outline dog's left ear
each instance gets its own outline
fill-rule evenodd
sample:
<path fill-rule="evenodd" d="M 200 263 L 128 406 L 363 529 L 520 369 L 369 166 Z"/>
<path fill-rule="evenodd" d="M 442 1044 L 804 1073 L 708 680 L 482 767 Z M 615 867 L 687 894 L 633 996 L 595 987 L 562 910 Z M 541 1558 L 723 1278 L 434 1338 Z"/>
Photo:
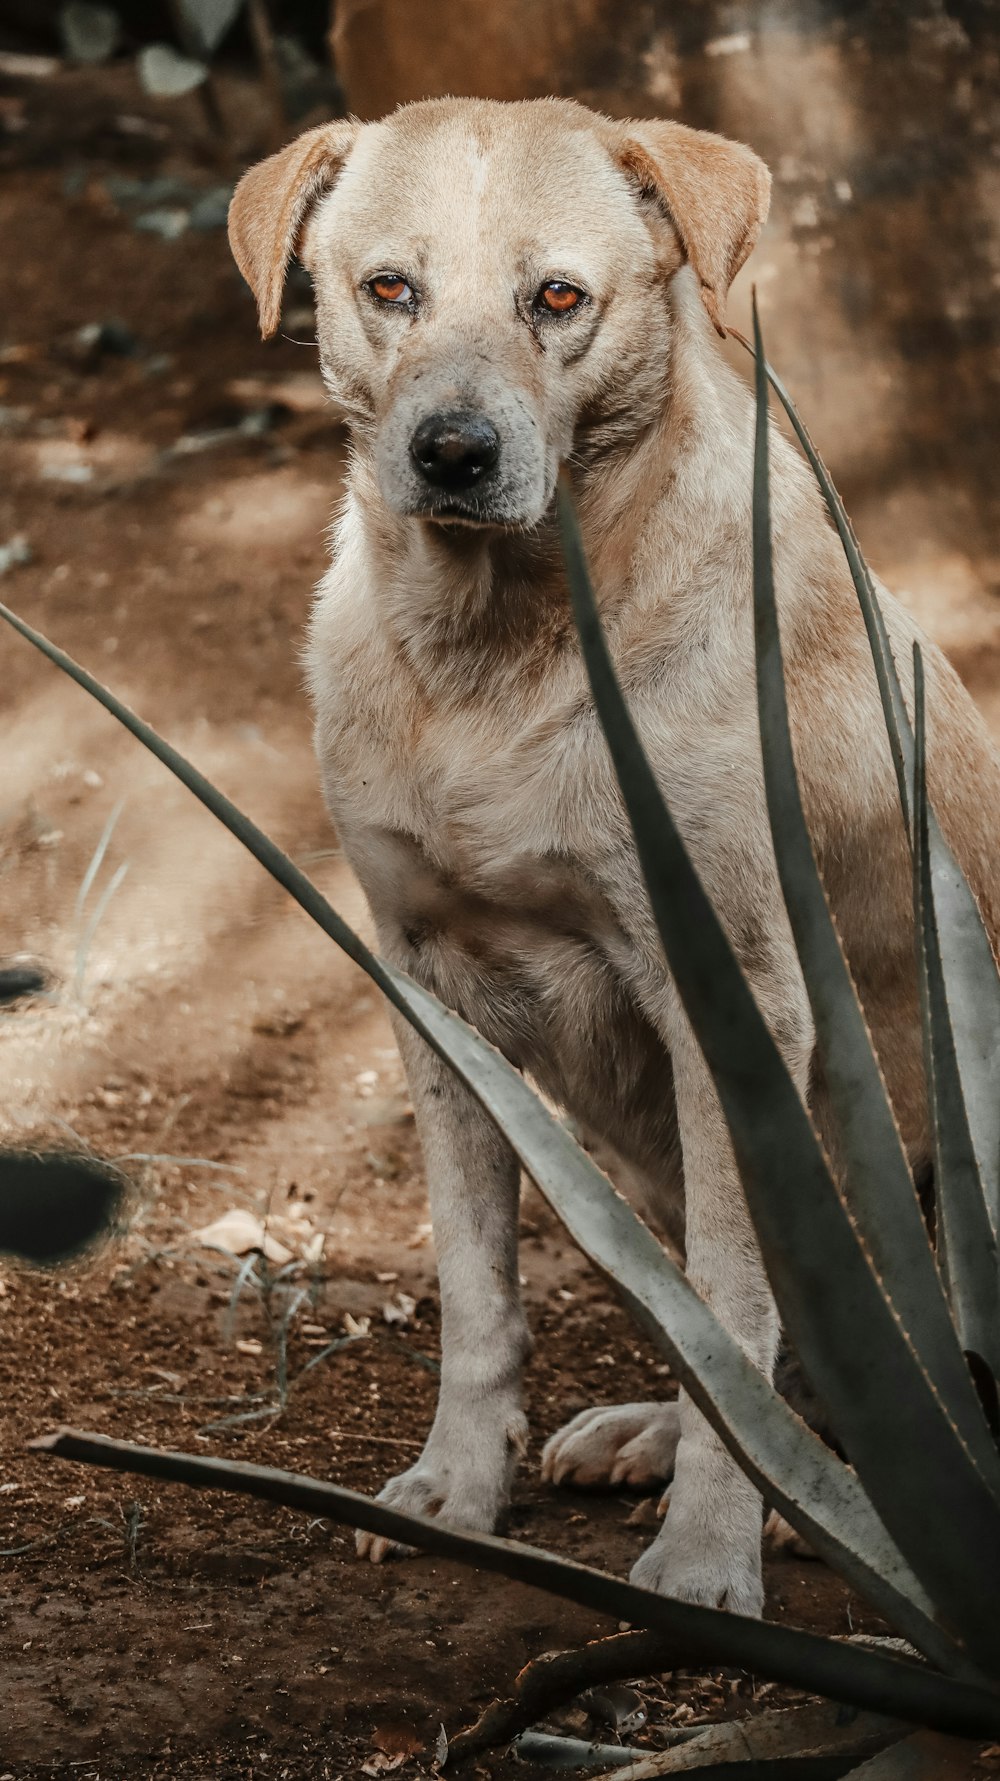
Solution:
<path fill-rule="evenodd" d="M 312 205 L 334 183 L 356 139 L 360 126 L 353 120 L 343 118 L 306 132 L 285 148 L 249 169 L 237 184 L 228 212 L 229 241 L 235 261 L 257 299 L 262 337 L 273 336 L 279 324 L 285 273 Z"/>
<path fill-rule="evenodd" d="M 753 249 L 768 212 L 772 177 L 764 163 L 750 148 L 712 133 L 692 129 L 667 119 L 623 123 L 615 157 L 646 197 L 653 199 L 673 223 L 687 260 L 700 280 L 702 302 L 719 334 L 725 336 L 725 301 L 731 282 Z"/>

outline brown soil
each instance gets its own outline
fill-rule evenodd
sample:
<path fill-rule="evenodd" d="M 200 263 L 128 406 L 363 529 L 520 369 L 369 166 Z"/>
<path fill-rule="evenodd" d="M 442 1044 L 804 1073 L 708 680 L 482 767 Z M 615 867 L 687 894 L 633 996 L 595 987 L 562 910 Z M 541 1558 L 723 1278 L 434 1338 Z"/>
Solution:
<path fill-rule="evenodd" d="M 606 1623 L 529 1589 L 423 1558 L 379 1569 L 355 1563 L 347 1533 L 292 1512 L 44 1461 L 24 1444 L 59 1421 L 159 1444 L 255 1459 L 372 1490 L 419 1451 L 435 1393 L 436 1296 L 420 1157 L 387 1022 L 372 990 L 197 804 L 112 721 L 13 635 L 3 635 L 2 954 L 40 957 L 55 976 L 52 996 L 0 1017 L 5 1135 L 74 1133 L 103 1154 L 177 1157 L 128 1165 L 136 1184 L 129 1230 L 95 1262 L 55 1276 L 10 1272 L 0 1285 L 0 1527 L 4 1774 L 358 1776 L 403 1753 L 402 1774 L 427 1774 L 439 1725 L 454 1733 L 534 1654 L 610 1629 Z M 152 140 L 108 121 L 141 108 L 111 77 L 77 76 L 16 91 L 26 121 L 1 198 L 2 272 L 0 541 L 26 534 L 33 560 L 4 577 L 1 596 L 86 663 L 202 766 L 307 867 L 348 919 L 366 920 L 321 808 L 296 657 L 310 590 L 324 563 L 323 529 L 338 489 L 344 439 L 319 402 L 313 350 L 283 339 L 265 352 L 220 231 L 169 241 L 138 231 L 104 186 L 106 172 L 173 173 L 207 187 L 218 177 L 181 135 Z M 523 1265 L 537 1345 L 528 1380 L 534 1445 L 515 1492 L 514 1533 L 623 1573 L 650 1534 L 625 1496 L 584 1499 L 537 1483 L 539 1441 L 585 1403 L 661 1392 L 665 1372 L 530 1190 L 525 1196 Z M 834 1634 L 874 1624 L 823 1566 L 778 1557 L 768 1565 L 769 1613 Z M 775 1696 L 751 1677 L 687 1674 L 643 1684 L 651 1745 L 666 1725 L 750 1710 Z M 276 1280 L 236 1280 L 240 1263 L 198 1245 L 193 1231 L 243 1203 L 268 1216 L 272 1233 L 306 1263 Z M 163 457 L 175 441 L 271 405 L 270 427 Z M 137 336 L 135 356 L 89 351 L 73 330 L 115 317 Z M 77 897 L 106 822 L 123 808 L 83 910 Z M 126 862 L 129 869 L 93 923 L 103 891 Z M 307 321 L 292 312 L 288 332 L 308 339 Z M 346 1329 L 357 1342 L 325 1355 Z"/>

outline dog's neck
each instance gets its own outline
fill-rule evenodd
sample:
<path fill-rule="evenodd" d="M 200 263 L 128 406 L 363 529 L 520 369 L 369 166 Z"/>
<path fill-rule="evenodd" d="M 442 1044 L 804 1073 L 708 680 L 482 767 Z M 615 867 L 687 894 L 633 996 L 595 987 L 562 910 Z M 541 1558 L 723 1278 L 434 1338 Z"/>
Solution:
<path fill-rule="evenodd" d="M 395 516 L 381 496 L 371 456 L 359 449 L 351 474 L 352 494 L 386 572 L 374 593 L 382 622 L 422 682 L 440 698 L 452 691 L 482 697 L 492 681 L 500 692 L 513 676 L 543 674 L 574 633 L 558 526 L 552 507 L 539 525 L 522 532 L 439 525 Z M 644 542 L 655 514 L 657 539 L 672 560 L 658 565 L 657 581 L 676 587 L 678 598 L 723 529 L 733 524 L 734 502 L 749 516 L 750 397 L 721 361 L 701 328 L 678 330 L 661 400 L 627 443 L 585 461 L 573 475 L 573 488 L 593 582 L 607 620 L 636 593 Z M 733 459 L 729 475 L 719 475 L 722 458 Z"/>

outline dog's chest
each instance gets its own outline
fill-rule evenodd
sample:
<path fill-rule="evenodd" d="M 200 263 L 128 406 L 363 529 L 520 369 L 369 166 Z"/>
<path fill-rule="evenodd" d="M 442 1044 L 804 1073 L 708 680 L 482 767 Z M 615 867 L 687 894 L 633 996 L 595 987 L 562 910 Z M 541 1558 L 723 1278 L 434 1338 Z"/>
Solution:
<path fill-rule="evenodd" d="M 551 707 L 542 712 L 489 709 L 415 714 L 402 703 L 390 724 L 366 724 L 360 711 L 326 766 L 327 794 L 347 850 L 377 914 L 423 942 L 431 934 L 480 956 L 513 949 L 522 955 L 553 937 L 569 934 L 596 939 L 614 925 L 596 866 L 598 806 L 579 795 L 587 773 L 588 740 L 574 730 L 571 708 L 564 721 Z"/>

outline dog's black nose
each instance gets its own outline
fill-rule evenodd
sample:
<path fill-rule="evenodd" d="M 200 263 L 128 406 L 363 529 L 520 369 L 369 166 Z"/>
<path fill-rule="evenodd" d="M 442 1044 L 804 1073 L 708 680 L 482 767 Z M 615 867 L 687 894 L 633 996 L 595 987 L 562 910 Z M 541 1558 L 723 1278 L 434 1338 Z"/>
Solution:
<path fill-rule="evenodd" d="M 421 476 L 433 486 L 453 490 L 468 489 L 488 475 L 499 459 L 500 443 L 495 428 L 484 416 L 469 412 L 452 411 L 428 416 L 417 426 L 410 443 L 410 455 Z"/>

